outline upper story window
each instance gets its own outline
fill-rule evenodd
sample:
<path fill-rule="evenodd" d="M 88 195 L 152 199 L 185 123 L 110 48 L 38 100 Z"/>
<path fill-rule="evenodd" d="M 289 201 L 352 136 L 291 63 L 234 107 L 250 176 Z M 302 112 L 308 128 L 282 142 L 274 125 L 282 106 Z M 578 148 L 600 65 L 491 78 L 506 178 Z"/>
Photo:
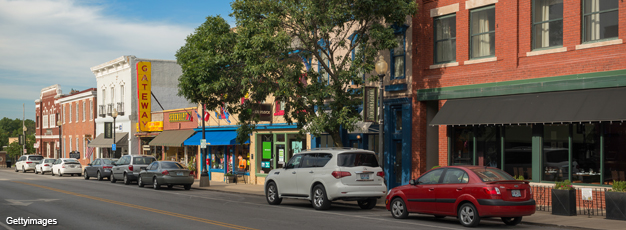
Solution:
<path fill-rule="evenodd" d="M 106 93 L 106 91 L 103 87 L 101 96 L 102 98 L 102 105 L 106 105 L 106 95 L 105 97 Z"/>
<path fill-rule="evenodd" d="M 49 119 L 49 126 L 52 127 L 56 126 L 56 114 L 50 114 Z"/>
<path fill-rule="evenodd" d="M 584 0 L 583 5 L 583 42 L 593 41 L 612 38 L 616 38 L 618 35 L 619 15 L 618 10 L 619 4 L 619 0 Z"/>
<path fill-rule="evenodd" d="M 122 102 L 124 101 L 124 85 L 120 85 L 120 96 L 119 101 Z"/>
<path fill-rule="evenodd" d="M 470 11 L 470 59 L 489 57 L 495 56 L 495 6 L 491 5 Z"/>
<path fill-rule="evenodd" d="M 43 127 L 41 128 L 48 128 L 48 115 L 43 115 L 42 123 Z"/>
<path fill-rule="evenodd" d="M 89 114 L 90 120 L 93 120 L 93 100 L 89 100 Z"/>
<path fill-rule="evenodd" d="M 275 104 L 275 114 L 274 114 L 275 116 L 284 115 L 285 103 L 284 101 L 276 101 Z"/>
<path fill-rule="evenodd" d="M 84 122 L 86 118 L 86 113 L 85 106 L 86 108 L 86 103 L 84 100 L 82 103 L 82 117 Z"/>
<path fill-rule="evenodd" d="M 76 109 L 75 114 L 75 121 L 78 122 L 79 120 L 79 102 L 77 102 L 75 106 Z"/>
<path fill-rule="evenodd" d="M 452 62 L 456 62 L 456 13 L 451 15 L 442 16 L 434 19 L 435 47 L 435 59 L 434 63 L 436 64 Z"/>
<path fill-rule="evenodd" d="M 36 116 L 36 128 L 40 128 L 40 119 L 39 121 L 40 117 L 38 116 Z"/>
<path fill-rule="evenodd" d="M 405 77 L 406 67 L 405 63 L 406 59 L 406 32 L 407 26 L 394 26 L 395 31 L 395 35 L 397 43 L 397 47 L 390 51 L 391 55 L 391 73 L 390 80 L 397 79 L 404 79 Z"/>
<path fill-rule="evenodd" d="M 116 102 L 115 95 L 115 91 L 114 87 L 111 87 L 111 96 L 110 94 L 111 98 L 111 103 L 115 103 Z"/>
<path fill-rule="evenodd" d="M 533 35 L 532 39 L 533 49 L 537 49 L 558 46 L 562 46 L 563 42 L 563 0 L 535 0 L 533 3 L 533 27 L 532 31 Z"/>
<path fill-rule="evenodd" d="M 72 107 L 72 103 L 68 103 L 69 105 L 69 113 L 68 118 L 69 116 L 68 123 L 70 123 L 72 122 L 72 111 L 73 113 Z"/>

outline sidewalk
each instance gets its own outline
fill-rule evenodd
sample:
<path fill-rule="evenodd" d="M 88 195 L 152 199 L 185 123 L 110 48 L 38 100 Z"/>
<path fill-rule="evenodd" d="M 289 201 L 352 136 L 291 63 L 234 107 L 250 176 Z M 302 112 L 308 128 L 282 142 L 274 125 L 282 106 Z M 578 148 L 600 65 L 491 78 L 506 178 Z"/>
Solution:
<path fill-rule="evenodd" d="M 566 216 L 552 215 L 551 212 L 543 211 L 536 211 L 536 213 L 531 216 L 524 216 L 522 223 L 525 224 L 543 226 L 551 226 L 568 227 L 582 229 L 595 229 L 618 230 L 625 229 L 626 221 L 611 220 L 607 219 L 603 216 L 591 216 L 591 217 L 579 215 L 580 216 Z M 200 182 L 197 179 L 191 188 L 222 192 L 264 196 L 264 187 L 261 185 L 239 184 L 227 184 L 224 182 L 219 182 L 211 181 L 209 187 L 199 187 Z M 384 199 L 379 199 L 376 208 L 385 209 Z M 348 204 L 357 204 L 354 202 L 345 202 Z"/>

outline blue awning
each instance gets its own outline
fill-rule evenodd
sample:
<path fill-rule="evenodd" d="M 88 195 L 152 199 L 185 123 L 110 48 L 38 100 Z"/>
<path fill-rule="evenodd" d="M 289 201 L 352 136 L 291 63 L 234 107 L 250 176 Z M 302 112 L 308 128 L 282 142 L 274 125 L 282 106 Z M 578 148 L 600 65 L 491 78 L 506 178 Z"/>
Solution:
<path fill-rule="evenodd" d="M 207 141 L 207 145 L 235 145 L 240 144 L 236 142 L 237 132 L 235 131 L 208 131 L 204 133 Z M 188 145 L 199 146 L 202 138 L 202 132 L 198 132 L 192 136 L 184 141 L 184 145 Z M 243 144 L 250 144 L 249 140 Z"/>

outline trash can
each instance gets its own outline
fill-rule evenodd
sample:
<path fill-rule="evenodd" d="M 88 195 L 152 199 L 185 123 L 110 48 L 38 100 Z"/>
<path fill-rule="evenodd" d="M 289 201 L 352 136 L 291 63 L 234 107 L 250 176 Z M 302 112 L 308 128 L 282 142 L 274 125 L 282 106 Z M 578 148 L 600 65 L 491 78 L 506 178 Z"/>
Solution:
<path fill-rule="evenodd" d="M 7 168 L 11 168 L 11 161 L 6 161 L 6 164 Z"/>

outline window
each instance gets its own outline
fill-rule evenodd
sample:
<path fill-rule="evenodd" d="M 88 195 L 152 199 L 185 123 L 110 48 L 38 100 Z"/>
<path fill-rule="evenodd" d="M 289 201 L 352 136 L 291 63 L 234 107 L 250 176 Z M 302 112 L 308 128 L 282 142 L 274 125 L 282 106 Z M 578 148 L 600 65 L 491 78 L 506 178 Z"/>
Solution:
<path fill-rule="evenodd" d="M 50 118 L 49 123 L 50 121 L 49 126 L 52 127 L 56 126 L 56 114 L 51 114 L 49 118 L 49 120 Z"/>
<path fill-rule="evenodd" d="M 48 115 L 43 115 L 43 128 L 48 128 Z"/>
<path fill-rule="evenodd" d="M 111 87 L 111 95 L 110 93 L 111 99 L 111 103 L 115 104 L 116 101 L 115 96 L 115 91 L 114 87 Z"/>
<path fill-rule="evenodd" d="M 72 105 L 73 104 L 69 103 L 69 116 L 68 116 L 69 118 L 68 123 L 71 123 L 72 121 Z"/>
<path fill-rule="evenodd" d="M 470 11 L 470 59 L 488 57 L 495 56 L 495 6 L 489 6 Z"/>
<path fill-rule="evenodd" d="M 434 63 L 437 64 L 441 63 L 456 62 L 456 14 L 439 17 L 434 19 L 435 41 L 435 59 Z"/>
<path fill-rule="evenodd" d="M 616 38 L 618 35 L 618 24 L 619 15 L 618 10 L 619 4 L 619 0 L 584 0 L 583 5 L 583 42 L 593 41 L 611 38 Z"/>
<path fill-rule="evenodd" d="M 316 167 L 316 154 L 305 154 L 302 158 L 301 168 L 309 168 Z"/>
<path fill-rule="evenodd" d="M 418 179 L 418 184 L 438 184 L 442 173 L 445 170 L 441 169 L 437 169 L 435 170 L 434 170 L 425 174 Z"/>
<path fill-rule="evenodd" d="M 475 169 L 470 169 L 484 182 L 496 181 L 509 180 L 516 180 L 512 177 L 507 173 L 503 171 L 498 169 L 488 168 L 473 168 Z"/>
<path fill-rule="evenodd" d="M 69 140 L 69 146 L 68 144 L 69 148 L 69 152 L 73 151 L 72 150 L 72 138 L 70 135 Z"/>
<path fill-rule="evenodd" d="M 40 117 L 38 116 L 36 116 L 36 127 L 39 128 L 40 126 L 40 119 L 39 121 Z"/>
<path fill-rule="evenodd" d="M 288 168 L 299 168 L 300 166 L 301 160 L 303 155 L 297 155 L 290 159 L 290 160 L 287 165 Z"/>
<path fill-rule="evenodd" d="M 79 145 L 79 139 L 80 138 L 76 137 L 76 143 L 75 141 L 76 146 L 75 151 L 79 152 L 78 151 L 80 150 Z"/>
<path fill-rule="evenodd" d="M 63 124 L 65 124 L 67 119 L 66 116 L 67 112 L 66 114 L 66 109 L 67 109 L 66 105 L 62 105 L 62 114 L 63 114 L 62 116 Z"/>
<path fill-rule="evenodd" d="M 318 69 L 319 68 L 318 73 L 319 71 L 320 77 L 320 82 L 326 84 L 326 85 L 330 84 L 330 78 L 329 74 L 326 70 L 322 65 L 320 62 Z M 328 56 L 325 52 L 323 52 L 321 53 L 322 59 L 321 63 L 322 62 L 325 63 L 330 69 L 330 62 Z"/>
<path fill-rule="evenodd" d="M 285 103 L 284 101 L 275 101 L 275 111 L 274 116 L 284 115 Z"/>
<path fill-rule="evenodd" d="M 453 184 L 468 183 L 469 179 L 468 175 L 464 170 L 451 168 L 446 171 L 443 182 L 445 184 Z"/>
<path fill-rule="evenodd" d="M 79 106 L 78 101 L 75 106 L 76 109 L 75 114 L 75 121 L 78 122 L 79 120 Z"/>
<path fill-rule="evenodd" d="M 86 108 L 86 103 L 84 100 L 82 103 L 82 117 L 84 122 L 86 118 L 86 113 L 85 106 Z"/>
<path fill-rule="evenodd" d="M 93 100 L 89 100 L 89 114 L 90 120 L 93 120 Z"/>
<path fill-rule="evenodd" d="M 106 105 L 106 95 L 105 90 L 103 87 L 101 96 L 102 100 L 102 104 L 100 105 Z"/>
<path fill-rule="evenodd" d="M 534 0 L 533 5 L 533 27 L 532 31 L 533 35 L 533 49 L 537 49 L 558 46 L 562 46 L 563 42 L 563 0 Z"/>
<path fill-rule="evenodd" d="M 379 167 L 378 162 L 378 161 L 375 154 L 367 153 L 343 153 L 338 155 L 337 162 L 337 166 L 342 167 L 355 167 L 360 166 Z"/>
<path fill-rule="evenodd" d="M 122 102 L 124 101 L 124 85 L 120 85 L 120 96 L 119 101 Z"/>
<path fill-rule="evenodd" d="M 396 27 L 395 36 L 397 43 L 397 47 L 390 51 L 391 55 L 391 80 L 396 79 L 405 79 L 405 67 L 406 45 L 405 36 L 406 26 L 401 27 L 397 28 Z"/>
<path fill-rule="evenodd" d="M 357 44 L 353 49 L 351 53 L 351 60 L 353 64 L 354 64 L 356 57 L 356 55 L 360 53 L 361 51 L 361 49 Z M 353 34 L 350 39 L 353 45 L 357 42 L 358 38 L 358 36 L 357 34 Z M 365 74 L 362 74 L 364 73 L 360 71 L 357 73 L 357 77 L 361 77 L 363 81 L 364 83 L 365 81 Z M 355 85 L 355 81 L 351 81 L 351 85 Z M 361 56 L 362 58 L 362 55 Z"/>

